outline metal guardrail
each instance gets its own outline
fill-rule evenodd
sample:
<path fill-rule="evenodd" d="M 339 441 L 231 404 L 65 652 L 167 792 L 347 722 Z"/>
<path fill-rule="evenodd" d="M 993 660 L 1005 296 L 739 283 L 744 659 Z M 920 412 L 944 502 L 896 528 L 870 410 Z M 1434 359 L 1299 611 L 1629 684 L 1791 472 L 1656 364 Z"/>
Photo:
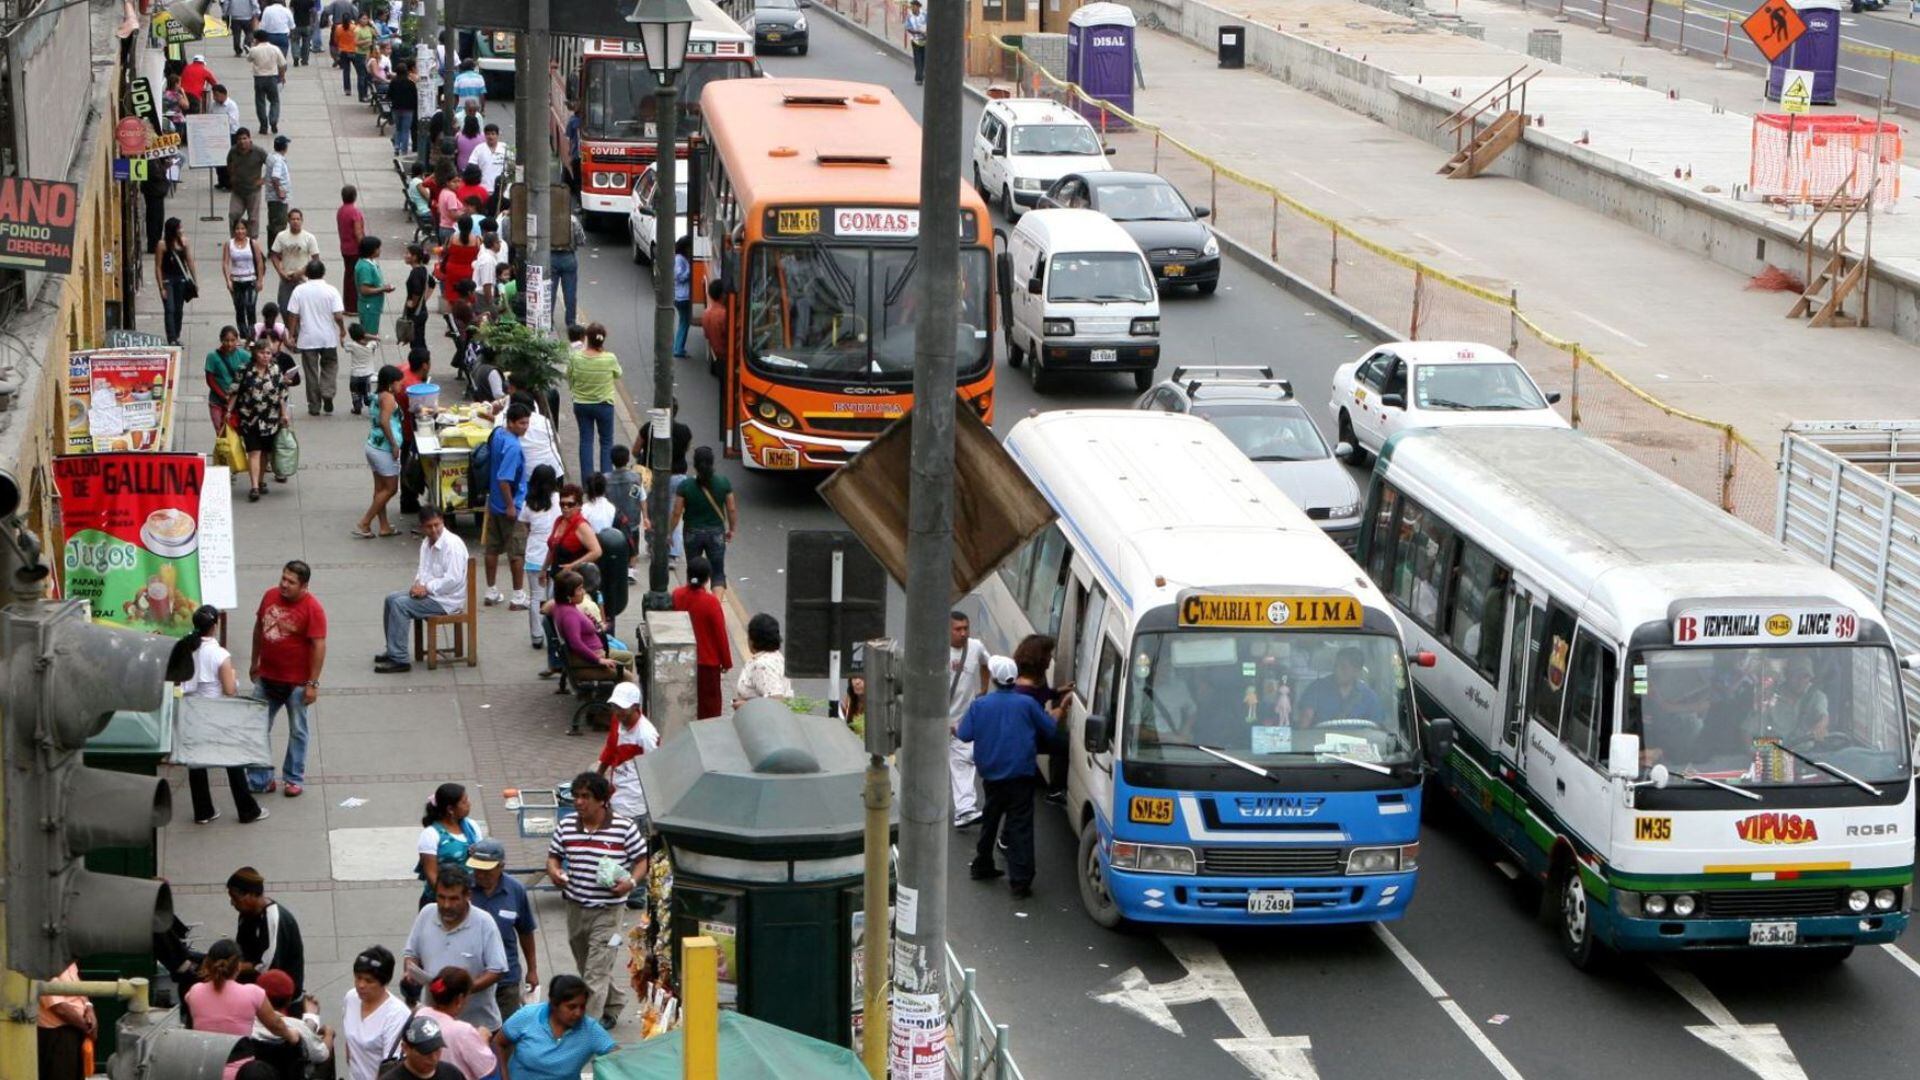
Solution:
<path fill-rule="evenodd" d="M 1024 1080 L 1023 1074 L 1013 1060 L 1010 1049 L 1010 1027 L 1005 1024 L 994 1024 L 977 992 L 975 969 L 963 967 L 949 943 L 945 961 L 946 1009 L 951 1018 L 952 1030 L 947 1076 L 960 1080 Z"/>

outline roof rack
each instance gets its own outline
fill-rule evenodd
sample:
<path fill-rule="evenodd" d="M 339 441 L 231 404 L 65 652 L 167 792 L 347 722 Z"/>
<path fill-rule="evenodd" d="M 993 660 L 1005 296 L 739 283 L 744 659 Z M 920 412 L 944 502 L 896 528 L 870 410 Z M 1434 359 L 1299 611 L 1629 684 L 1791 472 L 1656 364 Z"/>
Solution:
<path fill-rule="evenodd" d="M 1274 378 L 1270 366 L 1187 366 L 1177 367 L 1172 377 L 1176 383 L 1184 382 L 1186 391 L 1191 398 L 1203 386 L 1273 387 L 1278 389 L 1284 398 L 1293 399 L 1294 394 L 1290 379 Z M 1228 372 L 1259 371 L 1263 377 L 1257 378 L 1217 378 L 1203 379 L 1190 377 L 1193 371 L 1219 371 Z"/>
<path fill-rule="evenodd" d="M 1275 379 L 1275 373 L 1270 365 L 1182 365 L 1175 368 L 1171 377 L 1174 382 L 1185 381 L 1188 375 L 1201 372 L 1212 373 L 1231 373 L 1254 372 L 1264 379 Z"/>

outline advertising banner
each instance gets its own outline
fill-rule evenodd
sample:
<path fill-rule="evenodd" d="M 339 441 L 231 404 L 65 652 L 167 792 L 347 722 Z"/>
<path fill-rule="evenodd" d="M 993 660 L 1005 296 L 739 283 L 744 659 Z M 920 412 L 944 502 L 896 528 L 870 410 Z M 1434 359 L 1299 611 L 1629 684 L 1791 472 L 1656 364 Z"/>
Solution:
<path fill-rule="evenodd" d="M 106 451 L 164 451 L 171 448 L 174 397 L 180 354 L 177 348 L 135 347 L 70 353 L 65 409 L 66 453 L 79 454 Z"/>
<path fill-rule="evenodd" d="M 78 188 L 75 184 L 0 175 L 0 265 L 28 270 L 64 274 L 71 270 L 78 209 Z"/>
<path fill-rule="evenodd" d="M 191 629 L 191 615 L 201 602 L 199 560 L 199 516 L 206 465 L 200 454 L 100 453 L 55 458 L 53 472 L 62 502 L 61 576 L 65 596 L 88 600 L 95 621 L 180 637 Z"/>

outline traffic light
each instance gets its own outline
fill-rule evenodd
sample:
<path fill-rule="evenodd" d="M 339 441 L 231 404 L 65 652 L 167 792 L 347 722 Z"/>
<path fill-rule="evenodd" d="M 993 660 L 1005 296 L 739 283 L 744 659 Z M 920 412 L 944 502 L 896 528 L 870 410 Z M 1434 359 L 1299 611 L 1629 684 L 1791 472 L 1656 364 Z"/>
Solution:
<path fill-rule="evenodd" d="M 85 742 L 103 729 L 115 710 L 153 711 L 162 704 L 174 640 L 95 624 L 84 600 L 20 603 L 0 610 L 0 727 L 4 728 L 6 967 L 37 978 L 53 978 L 78 956 L 107 952 L 137 952 L 149 949 L 152 935 L 172 925 L 171 898 L 165 883 L 96 873 L 81 866 L 81 855 L 99 848 L 143 844 L 170 817 L 170 792 L 161 779 L 90 768 L 79 763 Z"/>
<path fill-rule="evenodd" d="M 109 1080 L 220 1080 L 229 1056 L 239 1040 L 236 1036 L 190 1030 L 182 1025 L 178 1009 L 161 1012 L 131 1012 L 122 1018 L 117 1029 L 117 1049 L 107 1062 L 106 1069 Z"/>

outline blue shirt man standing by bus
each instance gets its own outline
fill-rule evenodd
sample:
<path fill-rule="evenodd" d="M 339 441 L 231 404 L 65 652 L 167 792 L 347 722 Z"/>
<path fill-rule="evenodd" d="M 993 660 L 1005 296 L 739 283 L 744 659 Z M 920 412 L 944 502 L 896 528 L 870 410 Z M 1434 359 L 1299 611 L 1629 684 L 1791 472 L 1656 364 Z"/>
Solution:
<path fill-rule="evenodd" d="M 987 880 L 1007 874 L 1012 895 L 1017 899 L 1030 896 L 1034 873 L 1033 840 L 1034 799 L 1038 781 L 1037 752 L 1054 737 L 1057 713 L 1044 709 L 1029 696 L 1016 692 L 1017 665 L 1010 657 L 994 656 L 987 661 L 994 691 L 973 701 L 958 728 L 957 739 L 973 744 L 973 761 L 986 791 L 986 807 L 976 856 L 970 868 L 973 880 Z M 1004 830 L 1008 869 L 1003 872 L 994 863 L 994 845 Z"/>

